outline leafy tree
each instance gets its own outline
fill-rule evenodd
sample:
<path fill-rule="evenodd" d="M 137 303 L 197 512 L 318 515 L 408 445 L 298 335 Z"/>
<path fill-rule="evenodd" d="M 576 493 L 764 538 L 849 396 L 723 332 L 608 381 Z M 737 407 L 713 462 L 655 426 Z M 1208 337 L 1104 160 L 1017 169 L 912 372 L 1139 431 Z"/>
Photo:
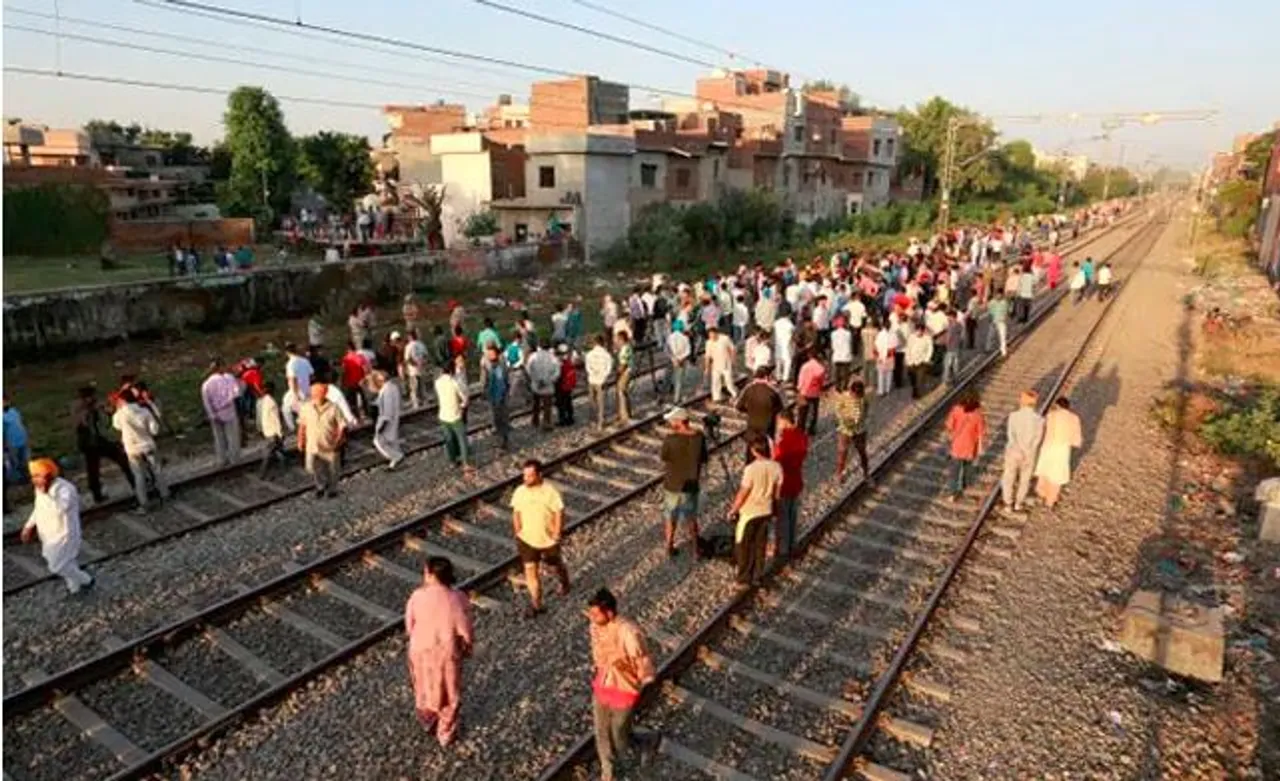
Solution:
<path fill-rule="evenodd" d="M 1261 182 L 1265 176 L 1278 131 L 1273 130 L 1259 136 L 1245 148 L 1243 156 L 1243 167 L 1246 171 L 1246 176 L 1249 180 Z"/>
<path fill-rule="evenodd" d="M 194 144 L 191 133 L 180 131 L 176 132 L 147 128 L 140 133 L 138 144 L 162 148 L 165 165 L 177 166 L 186 165 L 203 165 L 209 162 L 209 150 Z"/>
<path fill-rule="evenodd" d="M 1139 189 L 1139 183 L 1137 177 L 1129 170 L 1120 166 L 1106 167 L 1095 165 L 1091 165 L 1079 186 L 1081 190 L 1089 200 L 1102 200 L 1104 193 L 1110 198 L 1122 197 L 1136 194 Z M 1108 183 L 1108 169 L 1110 176 Z"/>
<path fill-rule="evenodd" d="M 224 140 L 218 140 L 209 151 L 209 163 L 210 169 L 209 176 L 211 180 L 222 182 L 228 180 L 230 176 L 232 160 L 231 153 Z"/>
<path fill-rule="evenodd" d="M 925 197 L 937 192 L 940 183 L 942 166 L 945 156 L 948 125 L 953 117 L 962 121 L 957 130 L 951 198 L 958 200 L 967 195 L 994 193 L 1001 185 L 1000 172 L 990 155 L 983 154 L 993 142 L 997 134 L 988 121 L 972 111 L 936 96 L 912 109 L 898 112 L 898 119 L 903 131 L 903 142 L 899 157 L 899 168 L 905 174 L 923 176 Z"/>
<path fill-rule="evenodd" d="M 224 120 L 226 131 L 225 143 L 231 158 L 229 177 L 222 191 L 222 209 L 231 216 L 253 216 L 266 225 L 274 223 L 276 216 L 287 212 L 297 179 L 296 146 L 285 125 L 283 113 L 277 100 L 262 87 L 240 86 L 229 95 Z"/>
<path fill-rule="evenodd" d="M 463 235 L 472 239 L 496 235 L 500 230 L 499 222 L 497 216 L 491 211 L 476 212 L 468 216 L 463 226 Z"/>
<path fill-rule="evenodd" d="M 1241 237 L 1247 236 L 1256 219 L 1261 200 L 1261 182 L 1247 179 L 1236 179 L 1222 185 L 1219 189 L 1217 196 L 1218 225 L 1220 230 L 1230 236 Z"/>
<path fill-rule="evenodd" d="M 96 119 L 88 121 L 82 129 L 97 143 L 112 143 L 137 144 L 144 129 L 137 123 L 132 123 L 127 126 L 123 126 L 115 120 L 107 120 Z"/>
<path fill-rule="evenodd" d="M 374 170 L 369 142 L 365 137 L 351 134 L 323 131 L 297 139 L 298 153 L 298 171 L 303 179 L 333 207 L 346 211 L 355 199 L 371 189 Z"/>
<path fill-rule="evenodd" d="M 847 112 L 857 111 L 860 106 L 860 96 L 846 84 L 839 84 L 827 79 L 818 80 L 804 83 L 801 88 L 802 93 L 827 92 L 836 92 L 842 109 Z"/>

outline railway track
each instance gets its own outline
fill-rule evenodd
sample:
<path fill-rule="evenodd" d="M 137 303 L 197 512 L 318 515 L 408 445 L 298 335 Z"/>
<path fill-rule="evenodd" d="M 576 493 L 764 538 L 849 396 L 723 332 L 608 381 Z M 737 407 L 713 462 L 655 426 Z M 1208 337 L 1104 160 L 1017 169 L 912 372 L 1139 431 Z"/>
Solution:
<path fill-rule="evenodd" d="M 508 582 L 513 568 L 506 501 L 518 477 L 467 494 L 453 502 L 304 567 L 295 566 L 281 576 L 133 640 L 107 639 L 108 652 L 48 678 L 38 670 L 25 671 L 26 689 L 5 698 L 5 734 L 18 741 L 32 724 L 47 726 L 51 720 L 91 738 L 103 770 L 89 777 L 139 778 L 291 692 L 310 679 L 398 631 L 403 597 L 419 581 L 422 556 L 441 552 L 470 575 L 464 586 L 475 593 L 490 592 Z M 656 414 L 553 460 L 547 467 L 571 506 L 570 533 L 635 499 L 657 483 L 660 466 L 653 457 L 659 418 Z M 732 414 L 725 414 L 730 433 L 722 447 L 742 433 Z M 480 608 L 501 608 L 501 600 L 479 595 Z"/>
<path fill-rule="evenodd" d="M 662 735 L 656 763 L 639 777 L 670 779 L 708 776 L 733 780 L 818 778 L 833 781 L 855 772 L 874 781 L 905 781 L 914 777 L 892 767 L 893 759 L 932 741 L 928 703 L 947 701 L 947 686 L 922 674 L 903 675 L 917 654 L 964 663 L 964 636 L 981 630 L 980 618 L 940 609 L 962 568 L 967 579 L 997 578 L 1021 530 L 1017 518 L 990 518 L 998 493 L 1000 447 L 989 447 L 978 462 L 978 481 L 957 504 L 946 501 L 947 437 L 940 417 L 965 387 L 980 387 L 993 442 L 1001 442 L 1003 421 L 1025 387 L 1039 389 L 1044 406 L 1052 402 L 1115 299 L 1104 305 L 1092 301 L 1044 321 L 1056 307 L 1044 306 L 1033 316 L 1045 326 L 1023 332 L 1006 362 L 989 358 L 873 462 L 874 486 L 858 480 L 800 537 L 798 558 L 786 564 L 772 562 L 760 586 L 743 589 L 691 635 L 685 637 L 661 627 L 644 627 L 664 661 L 642 700 L 637 719 Z M 542 772 L 540 781 L 586 777 L 594 738 L 588 733 Z M 1110 257 L 1121 270 L 1140 262 L 1162 232 L 1163 223 L 1150 222 L 1137 230 Z"/>
<path fill-rule="evenodd" d="M 266 477 L 259 477 L 259 460 L 253 459 L 191 476 L 172 485 L 172 498 L 143 515 L 136 514 L 136 502 L 131 495 L 85 509 L 81 564 L 97 564 L 255 513 L 280 502 L 309 493 L 315 486 L 294 451 L 285 467 L 277 467 Z M 10 596 L 54 579 L 44 565 L 38 541 L 27 544 L 20 542 L 17 531 L 4 533 L 4 596 Z M 406 458 L 441 448 L 443 444 L 435 419 L 435 404 L 407 412 L 402 418 L 401 441 Z M 372 425 L 362 423 L 350 438 L 342 476 L 343 480 L 386 463 L 372 446 Z M 472 391 L 470 437 L 482 438 L 492 432 L 491 416 L 481 394 Z M 654 377 L 668 368 L 667 361 L 655 361 L 648 349 L 638 362 L 639 370 L 632 384 L 638 391 L 641 380 Z M 511 413 L 512 422 L 529 417 L 533 411 L 527 404 Z M 587 395 L 585 372 L 575 398 L 579 400 Z"/>

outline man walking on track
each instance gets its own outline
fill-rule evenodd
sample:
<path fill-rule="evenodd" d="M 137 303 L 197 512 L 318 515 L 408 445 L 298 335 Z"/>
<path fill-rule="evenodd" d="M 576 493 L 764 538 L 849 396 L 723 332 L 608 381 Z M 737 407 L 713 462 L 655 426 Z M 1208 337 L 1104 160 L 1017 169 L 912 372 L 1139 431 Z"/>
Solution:
<path fill-rule="evenodd" d="M 469 600 L 465 593 L 454 588 L 455 576 L 450 559 L 435 556 L 428 558 L 422 584 L 410 596 L 405 609 L 405 625 L 409 640 L 409 663 L 417 716 L 428 732 L 434 731 L 441 746 L 446 748 L 456 736 L 460 703 L 463 660 L 470 656 L 474 642 Z"/>
<path fill-rule="evenodd" d="M 60 476 L 58 467 L 52 459 L 42 458 L 30 462 L 29 469 L 34 489 L 34 504 L 32 512 L 20 534 L 22 542 L 28 543 L 38 534 L 42 548 L 42 553 L 50 572 L 64 580 L 70 593 L 76 594 L 93 585 L 94 578 L 79 568 L 77 560 L 81 544 L 80 499 L 76 486 Z"/>
<path fill-rule="evenodd" d="M 819 410 L 823 390 L 826 380 L 826 369 L 815 350 L 810 352 L 800 369 L 797 380 L 798 410 L 797 418 L 800 428 L 812 435 L 816 433 Z"/>
<path fill-rule="evenodd" d="M 970 390 L 963 393 L 960 399 L 950 411 L 946 420 L 946 429 L 951 438 L 950 455 L 952 463 L 952 493 L 950 500 L 954 503 L 961 498 L 973 475 L 974 463 L 984 448 L 986 437 L 985 419 L 977 392 Z"/>
<path fill-rule="evenodd" d="M 553 569 L 559 580 L 558 593 L 562 596 L 568 593 L 570 586 L 569 576 L 561 555 L 560 544 L 564 520 L 564 505 L 559 490 L 543 479 L 541 462 L 531 459 L 523 466 L 523 482 L 512 495 L 513 527 L 519 555 L 530 596 L 530 605 L 525 612 L 526 618 L 533 618 L 544 611 L 539 566 L 543 562 Z"/>
<path fill-rule="evenodd" d="M 438 418 L 448 458 L 455 467 L 461 466 L 465 470 L 470 470 L 466 424 L 463 415 L 467 397 L 454 375 L 446 368 L 442 368 L 434 384 L 434 388 L 437 398 Z"/>
<path fill-rule="evenodd" d="M 508 404 L 510 391 L 509 371 L 505 362 L 500 355 L 499 345 L 491 341 L 485 349 L 485 355 L 481 362 L 481 386 L 491 409 L 493 427 L 499 441 L 499 447 L 504 451 L 510 449 L 510 433 L 511 429 Z"/>
<path fill-rule="evenodd" d="M 77 446 L 85 461 L 90 492 L 95 502 L 102 503 L 107 499 L 101 484 L 101 462 L 104 458 L 116 463 L 128 481 L 133 483 L 133 475 L 122 447 L 114 441 L 106 438 L 101 429 L 103 410 L 98 401 L 95 388 L 86 385 L 79 390 L 77 399 L 71 410 L 76 429 Z"/>
<path fill-rule="evenodd" d="M 728 513 L 729 521 L 735 522 L 735 541 L 736 583 L 742 587 L 757 581 L 764 571 L 770 520 L 776 517 L 783 478 L 782 467 L 770 458 L 770 446 L 768 440 L 756 434 L 748 434 L 749 462 L 743 472 L 740 486 Z"/>
<path fill-rule="evenodd" d="M 658 735 L 646 735 L 643 740 L 632 734 L 632 715 L 642 689 L 655 679 L 655 665 L 645 646 L 642 633 L 632 621 L 619 616 L 616 597 L 607 589 L 601 588 L 588 603 L 587 615 L 590 621 L 590 640 L 594 673 L 592 682 L 593 698 L 593 715 L 597 753 L 600 761 L 602 781 L 616 781 L 615 764 L 628 757 L 635 741 L 645 753 L 656 748 Z"/>
<path fill-rule="evenodd" d="M 705 364 L 704 378 L 709 378 L 712 401 L 719 404 L 725 401 L 724 390 L 728 390 L 728 399 L 732 400 L 737 394 L 733 378 L 736 350 L 732 340 L 726 335 L 720 332 L 716 325 L 708 326 L 704 360 Z"/>
<path fill-rule="evenodd" d="M 702 470 L 709 458 L 705 435 L 690 426 L 688 412 L 676 406 L 663 417 L 671 427 L 671 432 L 664 440 L 661 451 L 661 459 L 665 465 L 664 490 L 664 529 L 665 549 L 668 557 L 676 556 L 675 535 L 680 521 L 685 519 L 688 527 L 691 551 L 696 559 L 699 555 L 697 546 L 698 532 L 697 514 L 700 497 L 700 481 Z"/>
<path fill-rule="evenodd" d="M 151 409 L 137 403 L 136 391 L 132 388 L 127 388 L 117 396 L 117 407 L 112 419 L 113 427 L 121 432 L 122 443 L 134 477 L 135 493 L 138 505 L 136 512 L 145 514 L 148 501 L 148 482 L 153 483 L 162 500 L 168 499 L 169 493 L 156 451 L 155 437 L 160 431 L 159 421 Z"/>
<path fill-rule="evenodd" d="M 404 459 L 398 431 L 401 417 L 403 399 L 399 384 L 388 377 L 387 373 L 379 370 L 374 372 L 372 381 L 376 394 L 377 415 L 373 443 L 378 452 L 388 460 L 388 470 L 395 470 Z"/>
<path fill-rule="evenodd" d="M 1044 419 L 1036 410 L 1037 394 L 1033 389 L 1021 393 L 1019 409 L 1009 415 L 1006 426 L 1007 436 L 1001 486 L 1003 511 L 1023 512 L 1029 491 L 1035 459 L 1044 431 Z"/>
<path fill-rule="evenodd" d="M 337 483 L 341 473 L 340 451 L 344 443 L 346 432 L 346 425 L 339 406 L 328 399 L 328 385 L 318 382 L 311 385 L 311 400 L 303 405 L 299 415 L 298 432 L 298 450 L 305 454 L 305 469 L 314 477 L 317 497 L 326 496 L 330 498 L 337 496 Z"/>

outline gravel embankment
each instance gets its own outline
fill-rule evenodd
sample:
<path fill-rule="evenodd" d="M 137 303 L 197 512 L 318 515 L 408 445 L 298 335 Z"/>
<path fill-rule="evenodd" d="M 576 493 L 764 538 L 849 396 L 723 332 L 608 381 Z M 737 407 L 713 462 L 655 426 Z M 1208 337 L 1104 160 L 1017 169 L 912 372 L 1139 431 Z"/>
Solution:
<path fill-rule="evenodd" d="M 983 633 L 966 665 L 936 664 L 930 675 L 953 685 L 954 700 L 943 707 L 936 748 L 927 758 L 927 776 L 948 779 L 1107 778 L 1274 778 L 1276 734 L 1262 720 L 1268 698 L 1273 719 L 1280 699 L 1275 679 L 1259 675 L 1269 638 L 1255 633 L 1277 618 L 1252 614 L 1242 583 L 1253 560 L 1233 565 L 1222 558 L 1240 545 L 1234 511 L 1208 504 L 1204 512 L 1178 508 L 1171 495 L 1182 491 L 1196 457 L 1149 419 L 1149 405 L 1168 383 L 1188 377 L 1189 341 L 1194 316 L 1182 310 L 1181 297 L 1190 286 L 1182 223 L 1165 235 L 1135 277 L 1076 376 L 1071 394 L 1084 423 L 1085 443 L 1073 483 L 1056 512 L 1035 509 L 1001 578 L 989 593 L 996 602 L 983 612 Z M 1228 605 L 1227 680 L 1212 687 L 1170 678 L 1159 668 L 1110 650 L 1123 606 L 1135 588 L 1166 588 L 1200 600 Z M 1279 651 L 1274 633 L 1270 636 L 1271 655 Z M 1245 646 L 1255 636 L 1263 640 L 1256 649 Z"/>
<path fill-rule="evenodd" d="M 411 457 L 395 473 L 375 468 L 342 481 L 338 499 L 320 500 L 306 494 L 222 524 L 88 568 L 98 579 L 95 589 L 81 598 L 69 599 L 60 581 L 46 583 L 4 600 L 4 689 L 11 692 L 20 687 L 18 675 L 34 666 L 52 672 L 101 653 L 100 639 L 108 632 L 127 639 L 167 624 L 186 612 L 234 595 L 240 585 L 252 585 L 282 574 L 285 561 L 308 562 L 437 507 L 463 493 L 511 476 L 526 457 L 550 458 L 591 440 L 595 431 L 582 423 L 588 410 L 585 398 L 577 405 L 577 426 L 543 435 L 521 420 L 512 434 L 512 452 L 503 454 L 490 437 L 472 437 L 481 463 L 473 481 L 466 481 L 449 466 L 442 448 Z M 647 379 L 635 389 L 636 416 L 658 410 Z"/>
<path fill-rule="evenodd" d="M 466 672 L 462 735 L 448 753 L 434 749 L 412 717 L 410 694 L 405 678 L 402 640 L 384 643 L 324 677 L 186 764 L 181 772 L 204 778 L 272 777 L 274 771 L 294 776 L 338 772 L 368 777 L 499 778 L 529 777 L 589 727 L 589 656 L 581 604 L 592 591 L 606 584 L 619 595 L 625 613 L 646 626 L 685 636 L 707 619 L 732 594 L 732 572 L 720 562 L 695 566 L 686 554 L 669 562 L 661 551 L 660 494 L 655 490 L 640 501 L 622 509 L 572 537 L 565 548 L 575 587 L 569 600 L 548 597 L 548 613 L 532 624 L 516 618 L 524 597 L 511 598 L 497 613 L 477 612 L 478 645 Z M 803 524 L 811 524 L 845 487 L 833 479 L 834 455 L 832 421 L 825 415 L 808 464 Z M 726 485 L 720 463 L 711 463 L 704 488 L 704 528 L 720 515 L 736 485 L 742 447 L 731 446 L 725 456 L 734 485 Z M 929 399 L 907 408 L 909 394 L 902 392 L 873 408 L 873 447 L 887 443 Z M 831 722 L 822 719 L 806 727 L 816 736 L 831 737 Z M 389 745 L 418 746 L 419 750 L 389 754 L 378 747 Z M 351 707 L 352 703 L 379 702 L 377 709 Z M 833 672 L 814 670 L 815 676 L 830 678 Z"/>

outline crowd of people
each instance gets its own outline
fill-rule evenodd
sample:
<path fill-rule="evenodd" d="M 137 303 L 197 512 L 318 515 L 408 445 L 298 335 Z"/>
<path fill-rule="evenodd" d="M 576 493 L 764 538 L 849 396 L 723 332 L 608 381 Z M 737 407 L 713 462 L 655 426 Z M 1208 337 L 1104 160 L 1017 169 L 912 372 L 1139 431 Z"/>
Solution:
<path fill-rule="evenodd" d="M 616 298 L 605 294 L 599 304 L 600 333 L 588 334 L 580 302 L 558 304 L 541 330 L 525 310 L 503 329 L 490 317 L 471 335 L 464 306 L 449 301 L 447 318 L 430 325 L 416 296 L 409 294 L 380 342 L 373 304 L 358 305 L 348 316 L 345 351 L 330 353 L 321 321 L 308 322 L 306 349 L 286 343 L 282 386 L 265 377 L 257 360 L 213 361 L 199 392 L 220 464 L 239 462 L 246 427 L 256 427 L 265 443 L 259 469 L 264 475 L 286 458 L 285 436 L 294 435 L 318 497 L 335 496 L 348 436 L 362 422 L 372 425 L 374 446 L 392 470 L 401 465 L 400 416 L 433 400 L 448 459 L 466 476 L 475 463 L 466 423 L 474 395 L 486 401 L 498 447 L 511 447 L 510 400 L 522 397 L 530 403 L 534 430 L 551 429 L 553 406 L 559 426 L 575 426 L 573 394 L 583 371 L 595 428 L 629 421 L 640 355 L 662 353 L 670 364 L 655 373 L 654 393 L 671 404 L 662 448 L 664 544 L 667 555 L 717 556 L 730 549 L 740 585 L 760 579 L 770 554 L 786 558 L 795 548 L 806 462 L 824 399 L 833 411 L 836 437 L 836 474 L 844 479 L 852 449 L 862 478 L 872 480 L 867 445 L 870 400 L 906 388 L 918 399 L 938 383 L 958 382 L 963 351 L 981 348 L 1007 354 L 1010 321 L 1028 322 L 1036 293 L 1064 282 L 1058 235 L 1116 218 L 1122 207 L 1109 205 L 1078 214 L 1076 220 L 953 229 L 890 252 L 839 252 L 802 264 L 790 259 L 771 269 L 761 263 L 684 282 L 656 275 Z M 451 562 L 434 557 L 405 609 L 418 717 L 447 745 L 456 735 L 461 663 L 474 645 L 467 601 L 456 592 Z M 169 496 L 156 440 L 165 422 L 158 402 L 136 377 L 126 377 L 103 406 L 93 386 L 80 389 L 73 409 L 76 437 L 94 500 L 104 501 L 100 472 L 103 459 L 116 463 L 135 488 L 138 513 Z M 637 628 L 619 615 L 615 596 L 603 589 L 590 602 L 597 744 L 605 778 L 630 744 L 630 711 L 654 669 Z M 75 594 L 93 582 L 75 563 L 79 545 L 79 494 L 50 459 L 30 460 L 20 416 L 5 397 L 6 476 L 35 481 L 36 505 L 23 537 L 39 534 L 49 567 Z M 1069 477 L 1071 448 L 1080 446 L 1079 421 L 1063 399 L 1042 420 L 1030 393 L 1009 422 L 1003 481 L 1003 502 L 1014 512 L 1024 508 L 1033 474 L 1042 500 L 1051 508 Z M 559 546 L 565 525 L 563 498 L 536 461 L 528 461 L 511 501 L 512 527 L 529 594 L 528 618 L 544 612 L 540 566 L 551 568 L 562 596 L 572 583 Z M 697 363 L 702 366 L 700 391 L 744 415 L 747 462 L 726 513 L 732 541 L 699 535 L 703 475 L 719 433 L 719 414 L 707 414 L 697 428 L 684 406 L 695 390 L 688 371 Z M 980 398 L 966 392 L 948 415 L 953 498 L 961 496 L 974 478 L 973 464 L 989 443 Z M 1111 269 L 1087 259 L 1066 280 L 1076 299 L 1111 290 Z M 102 431 L 107 416 L 120 441 Z M 784 403 L 786 390 L 795 391 L 795 406 Z"/>

